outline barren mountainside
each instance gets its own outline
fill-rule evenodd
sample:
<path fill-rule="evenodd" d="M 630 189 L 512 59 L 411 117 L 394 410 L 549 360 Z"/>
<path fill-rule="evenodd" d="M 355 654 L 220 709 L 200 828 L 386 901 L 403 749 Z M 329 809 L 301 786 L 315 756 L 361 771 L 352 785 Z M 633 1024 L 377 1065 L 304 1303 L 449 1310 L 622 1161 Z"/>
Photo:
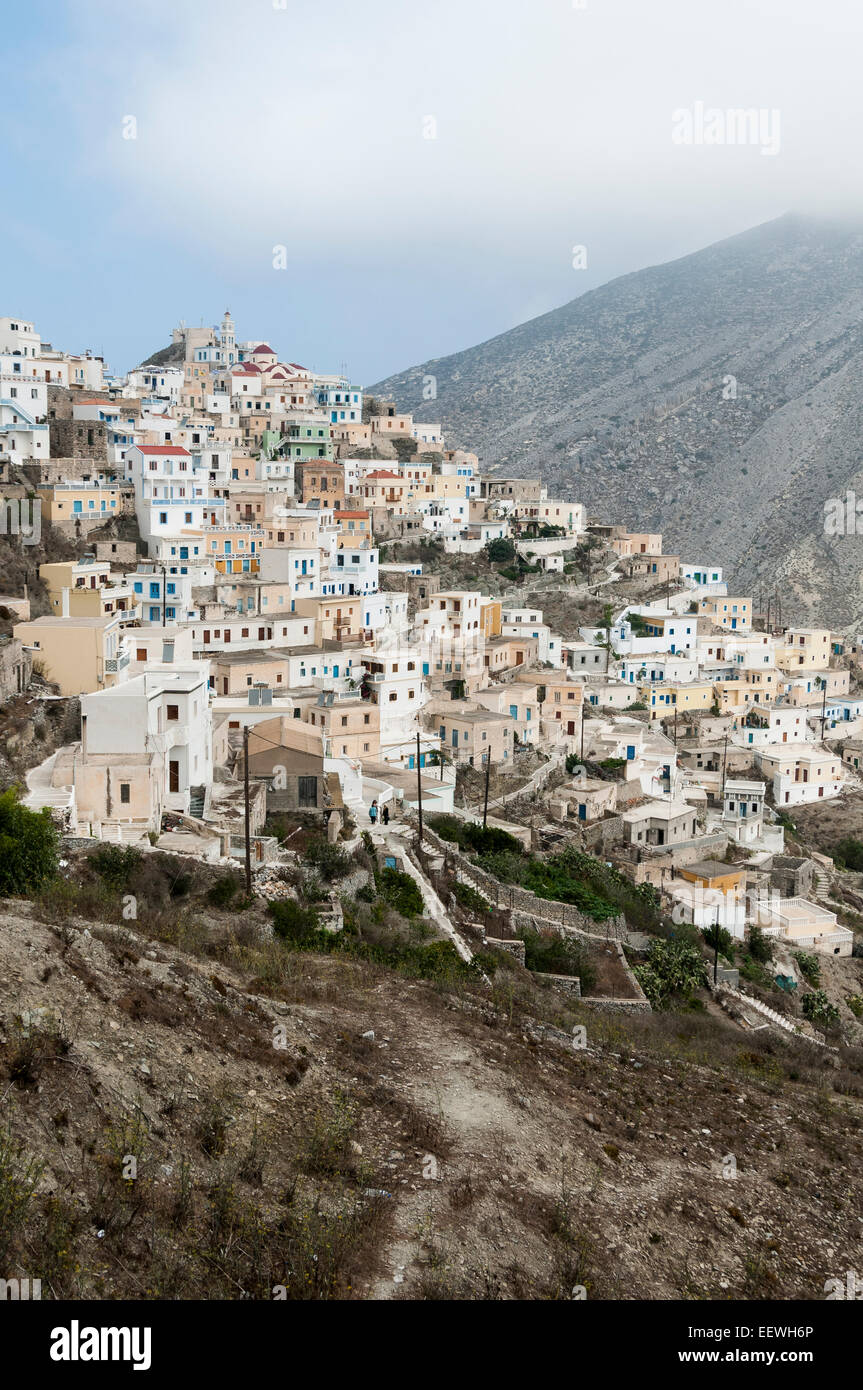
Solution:
<path fill-rule="evenodd" d="M 484 466 L 515 475 L 541 474 L 551 493 L 580 499 L 598 517 L 664 532 L 666 552 L 721 564 L 731 582 L 748 588 L 783 589 L 783 617 L 854 630 L 863 618 L 863 546 L 859 537 L 824 537 L 824 502 L 851 490 L 863 497 L 859 449 L 863 371 L 863 228 L 823 223 L 789 215 L 670 263 L 631 273 L 473 348 L 414 367 L 367 389 L 424 418 L 440 418 L 451 443 L 476 449 Z M 423 377 L 436 377 L 437 400 L 423 400 Z"/>

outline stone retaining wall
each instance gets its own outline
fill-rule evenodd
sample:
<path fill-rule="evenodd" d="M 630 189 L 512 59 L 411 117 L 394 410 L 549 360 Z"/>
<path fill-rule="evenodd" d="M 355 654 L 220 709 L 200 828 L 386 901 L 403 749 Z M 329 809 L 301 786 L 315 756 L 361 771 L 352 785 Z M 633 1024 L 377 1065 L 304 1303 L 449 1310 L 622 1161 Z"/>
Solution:
<path fill-rule="evenodd" d="M 599 924 L 572 905 L 541 898 L 517 885 L 504 885 L 462 855 L 455 843 L 443 840 L 424 824 L 423 831 L 424 842 L 454 862 L 458 879 L 468 883 L 483 895 L 492 907 L 502 908 L 534 918 L 544 925 L 570 928 L 588 935 L 622 939 L 627 931 L 625 917 L 621 914 Z"/>

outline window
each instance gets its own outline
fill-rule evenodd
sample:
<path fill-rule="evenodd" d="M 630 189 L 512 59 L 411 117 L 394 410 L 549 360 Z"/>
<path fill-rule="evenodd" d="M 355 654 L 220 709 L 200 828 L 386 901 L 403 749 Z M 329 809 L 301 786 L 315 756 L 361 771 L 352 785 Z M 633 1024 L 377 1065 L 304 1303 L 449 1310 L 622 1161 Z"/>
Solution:
<path fill-rule="evenodd" d="M 122 804 L 130 804 L 130 784 L 126 783 L 120 783 L 120 800 Z"/>
<path fill-rule="evenodd" d="M 172 704 L 168 704 L 166 708 L 166 717 L 168 721 L 178 721 L 179 717 L 179 706 Z"/>

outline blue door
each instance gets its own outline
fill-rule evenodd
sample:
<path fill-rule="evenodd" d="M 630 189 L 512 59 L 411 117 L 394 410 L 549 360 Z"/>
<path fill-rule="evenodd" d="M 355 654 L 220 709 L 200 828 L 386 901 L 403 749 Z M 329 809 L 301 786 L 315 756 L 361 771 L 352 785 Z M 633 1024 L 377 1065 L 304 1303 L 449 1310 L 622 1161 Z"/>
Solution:
<path fill-rule="evenodd" d="M 586 820 L 586 804 L 580 802 L 578 809 L 578 816 L 579 820 Z"/>

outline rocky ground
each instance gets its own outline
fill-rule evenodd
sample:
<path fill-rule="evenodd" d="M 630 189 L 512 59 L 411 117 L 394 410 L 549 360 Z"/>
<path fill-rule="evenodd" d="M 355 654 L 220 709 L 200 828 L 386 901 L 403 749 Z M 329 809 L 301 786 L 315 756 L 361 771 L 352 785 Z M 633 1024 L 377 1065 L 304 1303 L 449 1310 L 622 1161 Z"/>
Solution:
<path fill-rule="evenodd" d="M 53 920 L 51 910 L 9 901 L 0 906 L 0 1208 L 7 1213 L 0 1237 L 5 1272 L 42 1278 L 51 1294 L 90 1297 L 268 1297 L 283 1284 L 291 1297 L 384 1298 L 569 1298 L 582 1287 L 590 1298 L 821 1298 L 825 1281 L 859 1265 L 863 1203 L 863 1055 L 833 1056 L 766 1032 L 746 1034 L 710 1012 L 625 1020 L 581 1011 L 516 968 L 495 985 L 433 986 L 366 962 L 288 951 L 268 937 L 261 914 L 198 913 L 179 930 L 141 921 L 117 924 Z M 587 1048 L 573 1047 L 572 1028 L 586 1025 Z"/>

